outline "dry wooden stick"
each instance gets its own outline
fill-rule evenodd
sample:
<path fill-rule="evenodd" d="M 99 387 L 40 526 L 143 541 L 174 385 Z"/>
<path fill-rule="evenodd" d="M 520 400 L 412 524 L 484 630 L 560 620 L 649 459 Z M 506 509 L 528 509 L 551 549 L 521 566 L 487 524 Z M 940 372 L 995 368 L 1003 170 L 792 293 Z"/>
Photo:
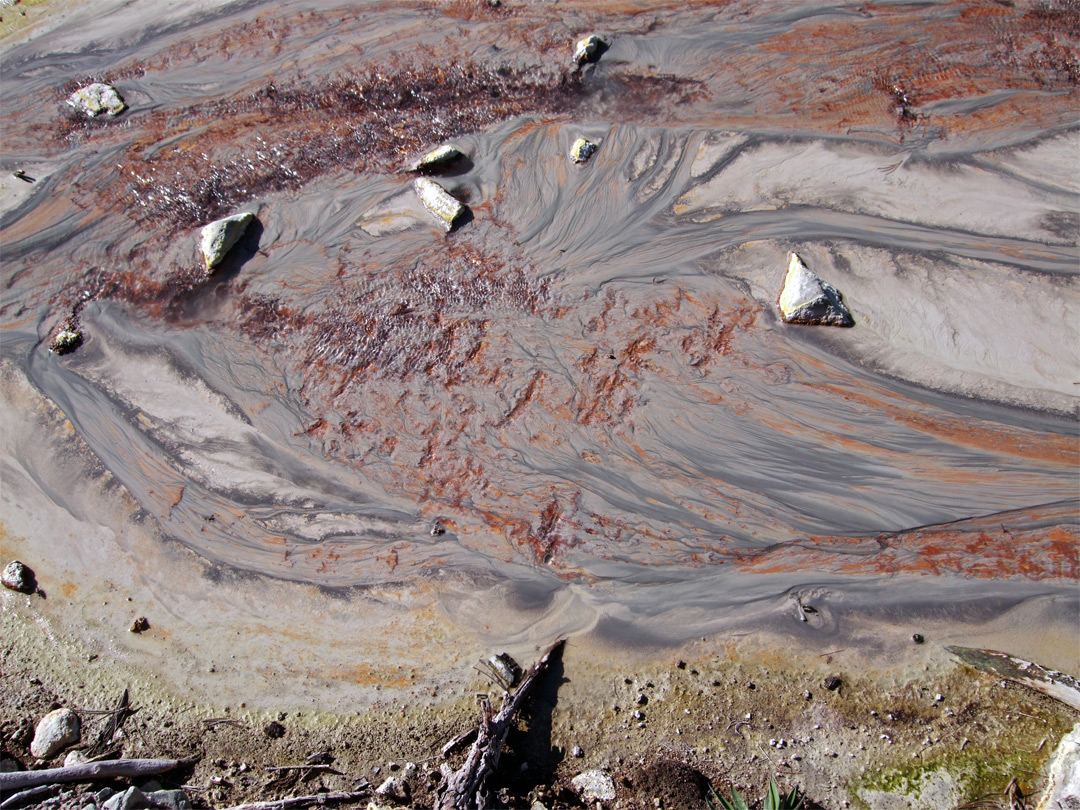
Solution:
<path fill-rule="evenodd" d="M 342 775 L 340 771 L 335 770 L 330 764 L 306 764 L 304 765 L 276 766 L 267 766 L 266 770 L 274 772 L 291 771 L 316 771 L 329 772 L 338 775 Z"/>
<path fill-rule="evenodd" d="M 459 771 L 447 773 L 446 783 L 439 796 L 435 810 L 474 810 L 487 807 L 487 795 L 484 789 L 485 780 L 496 771 L 502 748 L 515 714 L 521 706 L 540 675 L 546 668 L 551 656 L 564 645 L 566 639 L 558 639 L 523 677 L 517 690 L 512 694 L 504 693 L 502 705 L 498 713 L 493 716 L 490 702 L 485 698 L 481 703 L 481 714 L 477 737 Z"/>
<path fill-rule="evenodd" d="M 224 810 L 290 810 L 290 808 L 308 807 L 314 805 L 323 805 L 329 803 L 352 801 L 358 801 L 369 795 L 369 791 L 341 793 L 324 793 L 300 797 L 271 801 L 249 803 L 233 806 Z"/>
<path fill-rule="evenodd" d="M 54 783 L 78 782 L 120 777 L 140 777 L 158 774 L 171 770 L 185 763 L 181 760 L 163 759 L 122 759 L 94 762 L 58 768 L 32 771 L 0 773 L 0 791 L 19 790 Z"/>
<path fill-rule="evenodd" d="M 478 728 L 471 728 L 455 737 L 443 746 L 440 750 L 440 757 L 445 758 L 456 749 L 465 743 L 471 738 L 477 734 Z"/>
<path fill-rule="evenodd" d="M 6 810 L 11 807 L 19 807 L 25 804 L 28 804 L 31 799 L 38 799 L 60 791 L 63 786 L 59 784 L 46 784 L 18 792 L 11 796 L 0 802 L 0 810 Z"/>

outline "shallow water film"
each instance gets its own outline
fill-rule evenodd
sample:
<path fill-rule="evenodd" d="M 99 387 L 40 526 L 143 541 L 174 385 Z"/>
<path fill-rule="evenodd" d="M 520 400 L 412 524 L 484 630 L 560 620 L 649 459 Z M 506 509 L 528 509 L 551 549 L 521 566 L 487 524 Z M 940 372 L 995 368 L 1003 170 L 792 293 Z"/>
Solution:
<path fill-rule="evenodd" d="M 4 127 L 0 353 L 9 390 L 18 376 L 58 406 L 99 464 L 133 497 L 142 526 L 224 570 L 374 595 L 382 588 L 423 588 L 457 624 L 531 642 L 590 628 L 625 641 L 688 639 L 763 607 L 828 632 L 829 610 L 800 614 L 800 594 L 819 593 L 863 611 L 903 605 L 979 605 L 992 612 L 1029 599 L 1049 601 L 1056 616 L 1076 616 L 1080 296 L 1078 292 L 1078 5 L 1070 2 L 806 3 L 506 3 L 238 3 L 147 13 L 152 3 L 106 6 L 5 46 L 0 72 Z M 844 296 L 854 327 L 787 325 L 776 308 L 790 250 Z M 73 495 L 32 472 L 50 459 L 51 447 L 10 434 L 5 449 L 5 508 L 17 514 L 32 480 L 57 513 L 80 511 Z M 465 155 L 430 176 L 470 209 L 448 234 L 417 199 L 409 165 L 444 142 Z M 241 210 L 257 217 L 223 263 L 208 276 L 198 251 L 200 226 Z M 65 100 L 92 79 L 115 85 L 129 109 L 88 119 Z M 594 62 L 574 63 L 573 42 L 595 32 L 609 44 Z M 49 351 L 59 329 L 79 328 L 83 342 L 71 353 Z M 586 162 L 569 158 L 579 136 L 599 146 Z"/>

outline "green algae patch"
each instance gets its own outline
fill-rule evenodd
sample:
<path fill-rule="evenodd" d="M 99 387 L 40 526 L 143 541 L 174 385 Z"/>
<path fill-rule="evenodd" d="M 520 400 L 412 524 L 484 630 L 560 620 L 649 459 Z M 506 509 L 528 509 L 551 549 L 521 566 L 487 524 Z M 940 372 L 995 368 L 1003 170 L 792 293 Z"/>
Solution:
<path fill-rule="evenodd" d="M 990 729 L 977 722 L 966 737 L 953 736 L 939 741 L 943 750 L 933 753 L 933 743 L 918 754 L 917 758 L 900 764 L 883 766 L 880 771 L 867 774 L 850 788 L 851 806 L 871 810 L 939 810 L 1008 796 L 1011 781 L 1015 779 L 1023 796 L 1037 793 L 1042 783 L 1042 775 L 1045 765 L 1057 742 L 1070 728 L 1063 715 L 1052 706 L 1045 706 L 1041 712 L 1038 707 L 1028 707 L 1030 713 L 1004 715 L 1006 721 L 1016 715 L 1015 722 Z M 978 729 L 985 732 L 976 739 L 973 735 Z"/>

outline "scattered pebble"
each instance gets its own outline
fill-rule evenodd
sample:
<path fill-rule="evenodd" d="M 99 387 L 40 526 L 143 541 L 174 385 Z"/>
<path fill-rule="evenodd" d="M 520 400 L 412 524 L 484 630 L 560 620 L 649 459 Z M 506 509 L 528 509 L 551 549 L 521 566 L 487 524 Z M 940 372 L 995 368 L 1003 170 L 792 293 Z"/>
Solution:
<path fill-rule="evenodd" d="M 115 116 L 124 111 L 127 106 L 115 88 L 103 83 L 93 83 L 77 90 L 68 98 L 67 103 L 77 110 L 92 117 L 105 113 L 111 116 Z"/>
<path fill-rule="evenodd" d="M 39 759 L 50 759 L 65 748 L 80 741 L 81 733 L 81 725 L 79 717 L 72 711 L 66 708 L 60 708 L 46 714 L 37 725 L 31 747 L 31 754 Z"/>
<path fill-rule="evenodd" d="M 582 758 L 584 755 L 583 749 L 579 746 L 574 746 L 572 750 L 572 756 L 576 758 Z"/>
<path fill-rule="evenodd" d="M 426 171 L 445 168 L 461 159 L 464 154 L 453 145 L 445 144 L 429 152 L 417 160 L 410 168 L 414 171 Z"/>
<path fill-rule="evenodd" d="M 829 676 L 823 680 L 823 686 L 830 691 L 834 691 L 840 688 L 843 683 L 842 679 L 836 676 Z"/>
<path fill-rule="evenodd" d="M 280 722 L 272 721 L 264 725 L 263 732 L 265 736 L 271 739 L 279 739 L 285 735 L 286 731 L 285 727 Z"/>
<path fill-rule="evenodd" d="M 144 616 L 140 616 L 134 620 L 129 629 L 130 632 L 138 634 L 144 632 L 150 628 L 149 620 Z"/>
<path fill-rule="evenodd" d="M 607 43 L 599 37 L 595 35 L 589 35 L 579 40 L 575 45 L 574 56 L 575 62 L 579 65 L 589 62 L 595 62 L 607 47 Z"/>
<path fill-rule="evenodd" d="M 596 801 L 601 802 L 614 800 L 616 795 L 613 780 L 608 774 L 600 770 L 591 770 L 580 773 L 571 780 L 571 785 L 584 801 L 589 802 Z"/>
<path fill-rule="evenodd" d="M 570 156 L 574 162 L 580 164 L 588 161 L 598 148 L 596 144 L 582 137 L 580 137 L 575 140 L 570 149 Z M 680 669 L 686 668 L 684 662 Z"/>
<path fill-rule="evenodd" d="M 444 231 L 449 233 L 457 222 L 466 212 L 466 207 L 439 184 L 428 178 L 422 177 L 414 180 L 414 188 L 421 202 L 432 215 L 439 220 Z"/>
<path fill-rule="evenodd" d="M 200 247 L 203 258 L 205 269 L 208 274 L 224 259 L 227 254 L 243 235 L 250 224 L 255 218 L 252 212 L 244 212 L 212 222 L 202 228 L 200 235 Z"/>
<path fill-rule="evenodd" d="M 55 335 L 50 345 L 50 351 L 55 354 L 60 355 L 66 354 L 72 352 L 82 344 L 83 338 L 81 331 L 76 329 L 66 328 L 61 328 Z"/>
<path fill-rule="evenodd" d="M 401 776 L 390 776 L 375 790 L 375 794 L 393 799 L 395 801 L 403 804 L 409 802 L 410 791 L 407 783 Z"/>
<path fill-rule="evenodd" d="M 782 319 L 787 323 L 815 325 L 851 326 L 854 322 L 838 291 L 809 270 L 797 254 L 792 251 L 789 255 L 789 265 L 778 303 Z"/>
<path fill-rule="evenodd" d="M 33 593 L 36 589 L 36 583 L 35 576 L 32 570 L 20 561 L 16 560 L 11 562 L 3 569 L 0 579 L 4 587 L 27 594 Z"/>

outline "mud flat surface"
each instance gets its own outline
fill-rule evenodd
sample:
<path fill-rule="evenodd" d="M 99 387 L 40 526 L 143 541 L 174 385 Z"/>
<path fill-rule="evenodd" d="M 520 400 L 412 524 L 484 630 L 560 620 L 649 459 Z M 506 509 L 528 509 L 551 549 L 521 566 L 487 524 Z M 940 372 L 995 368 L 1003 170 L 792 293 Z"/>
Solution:
<path fill-rule="evenodd" d="M 386 774 L 387 761 L 426 760 L 476 716 L 477 659 L 505 649 L 526 665 L 560 635 L 569 645 L 507 760 L 507 803 L 572 803 L 566 780 L 589 766 L 617 773 L 622 806 L 690 806 L 691 767 L 718 786 L 800 785 L 822 807 L 956 807 L 981 799 L 1004 806 L 1009 780 L 1037 792 L 1046 758 L 1076 712 L 956 664 L 944 645 L 994 648 L 1078 675 L 1078 393 L 1080 385 L 1078 7 L 1068 2 L 882 4 L 684 3 L 136 4 L 28 4 L 2 8 L 1 352 L 0 557 L 30 564 L 45 594 L 3 596 L 6 754 L 28 763 L 26 719 L 57 703 L 100 709 L 126 687 L 140 707 L 123 752 L 200 757 L 186 779 L 214 806 Z M 785 325 L 775 307 L 790 250 L 843 294 L 856 325 L 846 329 Z M 445 141 L 466 157 L 434 178 L 471 209 L 448 235 L 415 198 L 409 164 Z M 200 225 L 241 210 L 257 219 L 215 274 L 205 276 L 197 248 Z M 130 108 L 112 120 L 82 119 L 64 99 L 88 80 L 112 82 Z M 331 749 L 343 775 L 273 783 L 261 767 Z M 596 64 L 574 65 L 571 43 L 590 32 L 610 43 Z M 84 342 L 68 355 L 48 351 L 57 329 L 77 323 Z M 600 146 L 581 166 L 567 154 L 579 136 Z M 262 727 L 284 714 L 285 737 L 266 739 Z"/>

